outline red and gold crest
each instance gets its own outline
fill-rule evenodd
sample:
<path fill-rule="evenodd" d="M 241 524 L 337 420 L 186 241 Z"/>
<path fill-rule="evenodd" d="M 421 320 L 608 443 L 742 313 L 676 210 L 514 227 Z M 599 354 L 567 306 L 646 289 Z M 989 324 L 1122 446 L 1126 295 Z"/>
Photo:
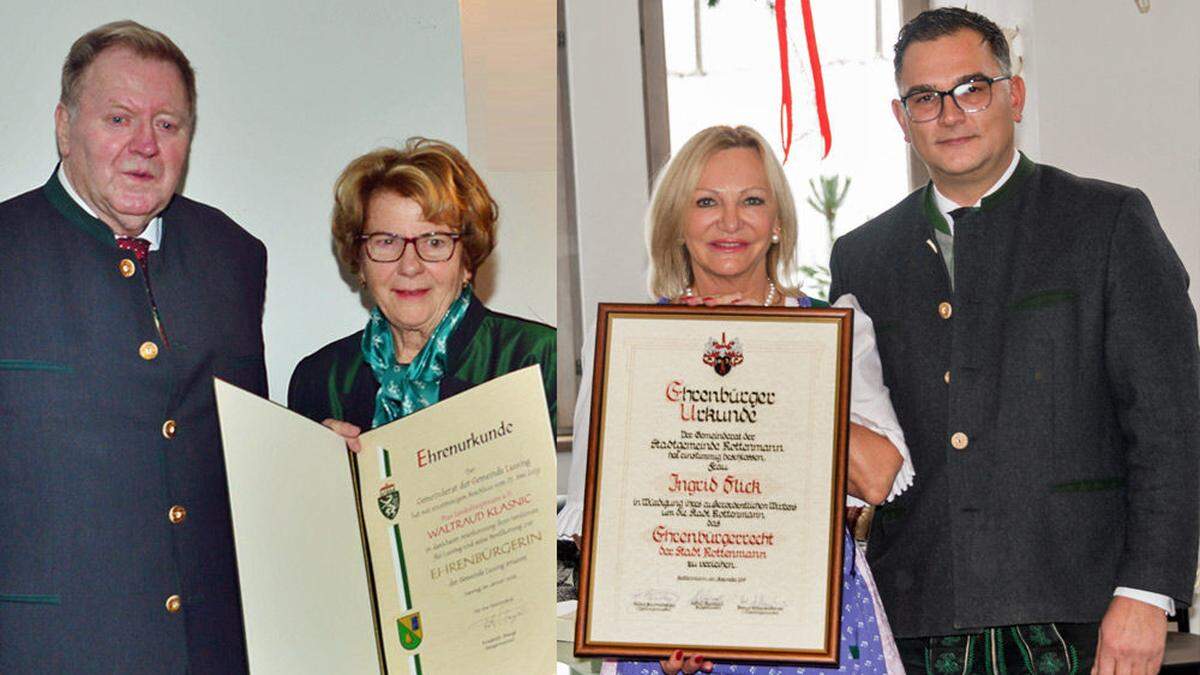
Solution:
<path fill-rule="evenodd" d="M 726 334 L 722 332 L 720 341 L 709 337 L 703 356 L 703 362 L 707 365 L 711 366 L 718 375 L 723 376 L 730 372 L 732 368 L 744 362 L 743 350 L 738 339 L 726 340 Z"/>

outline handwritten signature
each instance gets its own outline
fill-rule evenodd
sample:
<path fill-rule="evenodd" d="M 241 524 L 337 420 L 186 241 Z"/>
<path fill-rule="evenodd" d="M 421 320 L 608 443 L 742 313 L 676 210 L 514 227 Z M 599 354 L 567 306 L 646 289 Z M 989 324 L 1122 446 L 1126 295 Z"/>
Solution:
<path fill-rule="evenodd" d="M 506 626 L 525 614 L 527 609 L 524 603 L 518 603 L 492 612 L 488 612 L 483 614 L 475 621 L 470 624 L 469 628 L 473 630 L 492 630 Z"/>
<path fill-rule="evenodd" d="M 696 609 L 721 609 L 724 605 L 724 596 L 714 593 L 708 589 L 702 588 L 692 595 L 689 603 Z"/>
<path fill-rule="evenodd" d="M 783 611 L 787 606 L 786 601 L 777 599 L 769 598 L 761 594 L 756 594 L 748 596 L 744 595 L 739 598 L 737 609 L 743 612 L 754 614 L 776 614 Z"/>

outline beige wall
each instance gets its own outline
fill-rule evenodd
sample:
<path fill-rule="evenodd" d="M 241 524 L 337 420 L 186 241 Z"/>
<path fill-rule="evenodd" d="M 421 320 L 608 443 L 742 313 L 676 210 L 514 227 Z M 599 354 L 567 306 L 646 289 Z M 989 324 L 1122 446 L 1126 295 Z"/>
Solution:
<path fill-rule="evenodd" d="M 488 185 L 501 209 L 497 249 L 477 274 L 476 288 L 492 307 L 551 324 L 556 324 L 555 262 L 556 214 L 556 85 L 555 62 L 556 18 L 554 0 L 464 0 L 460 3 L 467 133 L 471 161 Z"/>
<path fill-rule="evenodd" d="M 563 4 L 567 81 L 570 105 L 569 120 L 573 149 L 575 240 L 566 242 L 576 248 L 563 254 L 569 261 L 573 253 L 578 263 L 577 287 L 565 294 L 576 304 L 582 325 L 574 328 L 584 337 L 592 331 L 599 302 L 648 302 L 645 280 L 647 260 L 644 250 L 643 219 L 649 196 L 638 4 L 633 1 L 569 0 Z M 577 348 L 560 334 L 559 367 L 565 372 L 570 367 L 572 376 L 559 378 L 560 386 L 577 387 L 579 382 L 573 375 Z M 559 493 L 566 493 L 570 452 L 559 453 Z M 564 322 L 572 315 L 563 307 Z M 560 394 L 560 405 L 569 398 Z M 570 263 L 559 267 L 571 271 Z"/>

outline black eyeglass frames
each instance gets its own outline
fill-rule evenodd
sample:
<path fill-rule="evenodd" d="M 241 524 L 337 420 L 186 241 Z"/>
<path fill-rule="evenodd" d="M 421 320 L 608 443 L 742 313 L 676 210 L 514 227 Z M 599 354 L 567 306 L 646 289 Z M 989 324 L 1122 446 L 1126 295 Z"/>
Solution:
<path fill-rule="evenodd" d="M 949 96 L 963 113 L 976 113 L 986 110 L 992 101 L 993 83 L 1011 79 L 1011 74 L 993 78 L 977 77 L 944 91 L 931 90 L 920 90 L 909 93 L 900 99 L 908 118 L 914 122 L 926 122 L 934 120 L 941 116 L 946 96 Z"/>

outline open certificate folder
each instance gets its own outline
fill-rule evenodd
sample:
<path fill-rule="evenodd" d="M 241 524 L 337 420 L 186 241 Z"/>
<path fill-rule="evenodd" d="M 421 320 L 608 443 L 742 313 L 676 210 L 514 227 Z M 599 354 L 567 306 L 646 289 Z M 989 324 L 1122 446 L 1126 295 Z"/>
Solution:
<path fill-rule="evenodd" d="M 250 668 L 253 673 L 386 673 L 390 675 L 440 675 L 466 672 L 547 673 L 554 670 L 555 545 L 554 538 L 555 470 L 554 450 L 540 374 L 535 366 L 500 377 L 360 436 L 363 452 L 347 453 L 342 438 L 321 425 L 220 380 L 215 381 L 227 472 Z"/>

